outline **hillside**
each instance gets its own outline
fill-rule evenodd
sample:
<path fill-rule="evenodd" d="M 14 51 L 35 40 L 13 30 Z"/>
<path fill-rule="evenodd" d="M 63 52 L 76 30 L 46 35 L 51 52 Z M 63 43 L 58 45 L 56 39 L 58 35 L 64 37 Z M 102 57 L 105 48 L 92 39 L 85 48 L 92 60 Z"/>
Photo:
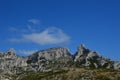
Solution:
<path fill-rule="evenodd" d="M 71 80 L 120 80 L 120 62 L 116 62 L 102 56 L 98 53 L 85 47 L 85 45 L 81 44 L 83 45 L 80 45 L 74 55 L 73 55 L 70 53 L 68 48 L 64 47 L 50 48 L 51 49 L 41 50 L 36 52 L 26 57 L 17 56 L 15 51 L 14 49 L 10 49 L 10 50 L 6 52 L 0 53 L 0 72 L 1 70 L 0 76 L 0 80 L 64 80 L 62 79 Z"/>

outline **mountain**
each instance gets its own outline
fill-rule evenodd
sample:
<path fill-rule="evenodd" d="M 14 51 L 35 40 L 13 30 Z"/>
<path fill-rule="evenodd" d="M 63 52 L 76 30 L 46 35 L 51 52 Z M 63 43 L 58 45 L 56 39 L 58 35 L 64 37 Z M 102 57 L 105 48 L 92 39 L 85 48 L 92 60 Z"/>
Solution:
<path fill-rule="evenodd" d="M 94 51 L 87 49 L 82 43 L 82 45 L 78 47 L 78 50 L 74 56 L 74 61 L 79 63 L 79 66 L 88 67 L 99 68 L 103 68 L 101 67 L 106 68 L 113 68 L 112 62 L 113 63 L 110 59 L 108 59 L 101 56 L 101 55 Z"/>
<path fill-rule="evenodd" d="M 50 48 L 51 49 L 41 50 L 36 52 L 31 55 L 30 55 L 26 57 L 17 56 L 15 50 L 13 49 L 8 50 L 10 51 L 0 53 L 0 80 L 29 80 L 24 77 L 31 75 L 41 73 L 39 74 L 46 73 L 45 76 L 49 73 L 49 75 L 55 74 L 61 73 L 61 71 L 64 72 L 68 71 L 68 68 L 71 73 L 71 68 L 77 69 L 77 70 L 82 68 L 89 69 L 88 71 L 92 69 L 103 69 L 101 70 L 107 69 L 119 71 L 120 69 L 120 62 L 116 62 L 102 56 L 98 53 L 97 52 L 86 48 L 84 44 L 81 44 L 78 48 L 78 49 L 74 55 L 73 55 L 70 53 L 68 48 L 64 47 Z M 37 79 L 33 79 L 31 80 L 35 80 Z M 120 75 L 118 75 L 119 76 L 120 78 Z M 86 69 L 85 71 L 87 71 Z M 66 69 L 67 67 L 67 70 Z"/>

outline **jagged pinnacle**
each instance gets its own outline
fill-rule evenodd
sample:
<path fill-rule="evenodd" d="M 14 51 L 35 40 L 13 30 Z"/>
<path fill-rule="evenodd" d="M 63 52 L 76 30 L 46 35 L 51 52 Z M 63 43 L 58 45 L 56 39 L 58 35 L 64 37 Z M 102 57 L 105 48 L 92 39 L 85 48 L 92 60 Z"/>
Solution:
<path fill-rule="evenodd" d="M 86 49 L 85 45 L 83 44 L 81 44 L 78 48 L 78 50 L 85 49 Z"/>
<path fill-rule="evenodd" d="M 81 44 L 81 47 L 85 48 L 85 44 Z"/>

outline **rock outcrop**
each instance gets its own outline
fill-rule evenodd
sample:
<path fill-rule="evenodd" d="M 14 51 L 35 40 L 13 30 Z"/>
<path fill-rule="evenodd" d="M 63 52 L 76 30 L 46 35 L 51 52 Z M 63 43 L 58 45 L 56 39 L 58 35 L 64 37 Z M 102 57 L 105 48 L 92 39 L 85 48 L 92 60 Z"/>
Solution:
<path fill-rule="evenodd" d="M 100 55 L 100 54 L 96 52 L 86 48 L 84 44 L 82 44 L 82 45 L 78 47 L 78 50 L 74 56 L 74 61 L 80 64 L 78 65 L 80 66 L 84 67 L 82 66 L 86 67 L 99 68 L 112 68 L 113 66 L 111 63 L 113 62 L 109 59 L 105 58 L 101 56 Z"/>
<path fill-rule="evenodd" d="M 72 60 L 72 56 L 67 48 L 63 47 L 59 47 L 57 48 L 51 48 L 46 50 L 42 50 L 35 53 L 29 56 L 28 57 L 27 63 L 31 66 L 32 66 L 32 69 L 36 69 L 38 71 L 46 71 L 46 67 L 48 70 L 48 67 L 52 68 L 56 68 L 66 66 L 70 66 L 66 63 L 69 62 Z"/>
<path fill-rule="evenodd" d="M 3 71 L 4 74 L 8 73 L 6 74 L 11 74 L 16 73 L 16 68 L 25 67 L 27 66 L 27 63 L 26 62 L 27 58 L 21 57 L 16 55 L 15 50 L 14 49 L 10 49 L 10 50 L 4 53 L 1 53 L 0 56 L 0 68 L 1 74 Z"/>
<path fill-rule="evenodd" d="M 37 61 L 42 59 L 51 60 L 55 60 L 59 58 L 67 57 L 71 58 L 69 57 L 72 57 L 68 49 L 64 47 L 60 47 L 56 48 L 51 48 L 46 50 L 42 50 L 37 52 L 32 55 L 29 56 L 29 58 L 33 58 Z"/>

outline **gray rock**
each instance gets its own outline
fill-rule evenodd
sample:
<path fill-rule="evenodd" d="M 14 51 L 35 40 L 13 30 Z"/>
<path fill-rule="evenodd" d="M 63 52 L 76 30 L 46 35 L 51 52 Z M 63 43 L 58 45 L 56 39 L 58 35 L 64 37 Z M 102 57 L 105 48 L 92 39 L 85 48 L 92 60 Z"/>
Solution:
<path fill-rule="evenodd" d="M 39 71 L 44 72 L 48 72 L 54 70 L 52 69 L 56 69 L 66 67 L 76 67 L 76 64 L 80 66 L 81 67 L 86 67 L 91 68 L 89 67 L 96 68 L 105 68 L 119 70 L 120 68 L 120 62 L 115 62 L 107 58 L 102 57 L 99 53 L 96 52 L 86 48 L 84 44 L 83 44 L 78 47 L 78 50 L 75 55 L 71 55 L 68 49 L 68 48 L 63 47 L 53 48 L 48 49 L 39 51 L 32 54 L 32 55 L 25 57 L 17 56 L 15 50 L 13 49 L 8 50 L 10 51 L 4 52 L 0 52 L 0 80 L 12 80 L 11 77 L 8 76 L 12 75 L 16 75 L 21 74 L 25 71 L 34 71 L 38 72 Z M 6 73 L 7 75 L 7 76 L 5 75 Z"/>
<path fill-rule="evenodd" d="M 74 61 L 77 62 L 81 62 L 79 63 L 83 66 L 89 67 L 93 67 L 97 68 L 100 67 L 111 68 L 111 60 L 110 60 L 99 55 L 100 54 L 96 52 L 86 48 L 84 44 L 83 44 L 78 47 L 78 51 L 76 53 L 74 57 Z"/>
<path fill-rule="evenodd" d="M 33 61 L 36 62 L 37 62 L 41 60 L 56 60 L 60 58 L 72 58 L 72 56 L 67 48 L 63 47 L 59 47 L 57 48 L 51 48 L 46 50 L 42 50 L 35 53 L 29 56 L 28 59 Z"/>
<path fill-rule="evenodd" d="M 13 59 L 17 57 L 15 53 L 15 50 L 11 48 L 11 49 L 3 54 L 4 58 L 9 59 Z"/>
<path fill-rule="evenodd" d="M 113 66 L 115 70 L 120 70 L 120 62 L 118 61 L 116 62 L 114 62 Z"/>
<path fill-rule="evenodd" d="M 27 66 L 26 60 L 28 59 L 18 56 L 16 56 L 15 51 L 14 49 L 10 49 L 10 50 L 2 54 L 0 54 L 0 58 L 1 56 L 0 61 L 0 70 L 4 72 L 2 73 L 7 73 L 11 74 L 14 73 L 15 69 L 16 68 L 23 67 Z"/>
<path fill-rule="evenodd" d="M 61 47 L 57 48 L 53 48 L 42 51 L 40 51 L 39 50 L 38 55 L 39 60 L 42 56 L 43 57 L 48 60 L 53 60 L 63 57 L 71 57 L 71 55 L 68 49 L 64 47 Z"/>

